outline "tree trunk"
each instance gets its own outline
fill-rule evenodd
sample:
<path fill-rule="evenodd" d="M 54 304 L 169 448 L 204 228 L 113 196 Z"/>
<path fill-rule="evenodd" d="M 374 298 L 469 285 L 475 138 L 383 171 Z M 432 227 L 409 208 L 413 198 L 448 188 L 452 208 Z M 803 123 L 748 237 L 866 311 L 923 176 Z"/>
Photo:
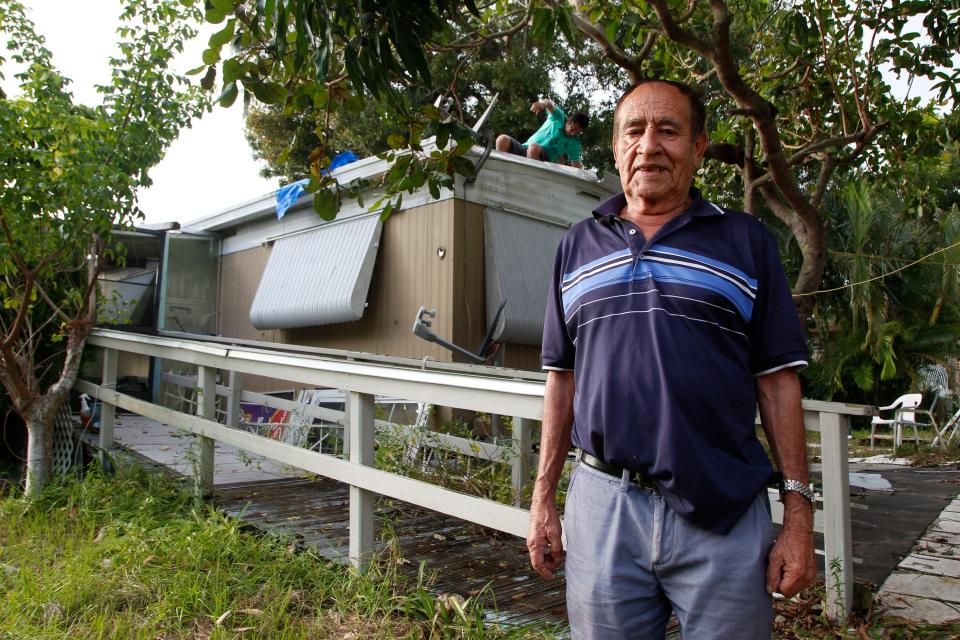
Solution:
<path fill-rule="evenodd" d="M 803 258 L 800 270 L 793 288 L 798 311 L 806 317 L 812 312 L 814 304 L 814 296 L 810 294 L 818 289 L 826 267 L 827 245 L 826 229 L 821 219 L 817 219 L 818 224 L 806 225 L 804 239 L 797 238 Z"/>
<path fill-rule="evenodd" d="M 52 411 L 34 411 L 29 418 L 25 420 L 28 433 L 28 444 L 25 497 L 29 500 L 36 500 L 51 476 L 53 449 L 54 421 L 56 414 L 56 408 Z M 49 404 L 49 398 L 41 398 L 37 404 Z"/>

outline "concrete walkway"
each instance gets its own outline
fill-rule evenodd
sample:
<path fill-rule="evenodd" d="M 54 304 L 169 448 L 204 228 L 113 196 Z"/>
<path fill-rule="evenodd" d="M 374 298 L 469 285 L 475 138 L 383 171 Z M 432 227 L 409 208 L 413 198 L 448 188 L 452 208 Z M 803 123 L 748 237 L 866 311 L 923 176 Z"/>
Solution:
<path fill-rule="evenodd" d="M 960 621 L 960 497 L 955 497 L 922 535 L 908 556 L 904 558 L 884 582 L 878 593 L 878 601 L 885 614 L 898 616 L 912 621 L 940 624 Z"/>

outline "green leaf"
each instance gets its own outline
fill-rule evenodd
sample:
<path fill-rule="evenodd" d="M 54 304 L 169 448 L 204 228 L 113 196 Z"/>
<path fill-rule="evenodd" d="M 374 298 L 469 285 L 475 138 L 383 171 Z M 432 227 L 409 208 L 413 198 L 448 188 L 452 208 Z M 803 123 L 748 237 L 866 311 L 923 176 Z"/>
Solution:
<path fill-rule="evenodd" d="M 227 23 L 225 27 L 211 35 L 208 41 L 209 47 L 218 49 L 230 42 L 234 34 L 236 23 L 236 18 L 231 18 Z"/>
<path fill-rule="evenodd" d="M 335 219 L 339 210 L 340 202 L 338 190 L 335 187 L 318 190 L 314 196 L 313 203 L 313 208 L 324 221 L 331 221 Z"/>
<path fill-rule="evenodd" d="M 610 20 L 604 27 L 605 36 L 608 41 L 612 43 L 617 43 L 617 37 L 620 25 L 617 22 Z"/>
<path fill-rule="evenodd" d="M 324 40 L 320 44 L 314 57 L 315 74 L 317 82 L 324 83 L 329 72 L 329 64 L 330 60 L 328 43 Z"/>
<path fill-rule="evenodd" d="M 217 99 L 217 102 L 223 107 L 228 108 L 234 103 L 238 95 L 238 88 L 236 82 L 232 82 L 225 85 L 220 95 Z"/>
<path fill-rule="evenodd" d="M 344 50 L 344 61 L 347 74 L 357 93 L 362 94 L 364 89 L 364 80 L 361 72 L 356 53 L 351 46 Z"/>
<path fill-rule="evenodd" d="M 540 7 L 534 10 L 531 30 L 531 34 L 536 41 L 542 44 L 547 45 L 551 43 L 556 25 L 556 15 L 552 9 Z"/>
<path fill-rule="evenodd" d="M 437 148 L 442 150 L 447 147 L 452 129 L 452 126 L 448 123 L 439 123 L 436 138 L 436 144 Z"/>
<path fill-rule="evenodd" d="M 218 48 L 212 49 L 208 48 L 203 52 L 202 57 L 203 62 L 207 65 L 212 65 L 216 63 L 220 60 L 220 49 Z"/>
<path fill-rule="evenodd" d="M 238 59 L 234 58 L 229 58 L 223 62 L 222 69 L 222 73 L 224 82 L 233 82 L 238 79 L 239 79 L 242 74 L 243 68 Z"/>
<path fill-rule="evenodd" d="M 402 149 L 407 146 L 406 139 L 402 136 L 398 134 L 390 134 L 387 138 L 387 143 L 390 148 L 395 149 Z"/>
<path fill-rule="evenodd" d="M 561 4 L 556 7 L 556 20 L 565 38 L 570 45 L 577 45 L 576 30 L 573 23 L 571 12 L 569 7 Z"/>
<path fill-rule="evenodd" d="M 286 89 L 281 85 L 272 82 L 266 83 L 254 81 L 246 85 L 253 93 L 257 100 L 265 104 L 277 104 L 283 102 L 287 95 Z"/>
<path fill-rule="evenodd" d="M 452 167 L 456 173 L 468 177 L 472 177 L 476 176 L 476 169 L 472 161 L 462 156 L 454 156 L 450 161 Z"/>
<path fill-rule="evenodd" d="M 393 206 L 393 202 L 390 202 L 383 208 L 379 217 L 380 221 L 386 221 L 392 213 L 394 208 Z"/>
<path fill-rule="evenodd" d="M 215 82 L 217 73 L 216 66 L 212 65 L 208 67 L 207 72 L 201 80 L 200 83 L 201 87 L 206 91 L 212 90 Z"/>
<path fill-rule="evenodd" d="M 223 10 L 219 10 L 215 8 L 211 8 L 206 11 L 204 15 L 204 18 L 207 23 L 218 24 L 226 18 L 227 12 Z"/>

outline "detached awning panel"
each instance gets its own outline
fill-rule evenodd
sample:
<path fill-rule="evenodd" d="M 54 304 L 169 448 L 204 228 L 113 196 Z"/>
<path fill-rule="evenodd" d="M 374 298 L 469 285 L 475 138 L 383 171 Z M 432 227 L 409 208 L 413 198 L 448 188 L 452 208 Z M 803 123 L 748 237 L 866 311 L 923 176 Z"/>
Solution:
<path fill-rule="evenodd" d="M 256 329 L 281 329 L 322 325 L 356 320 L 362 317 L 376 259 L 382 225 L 377 215 L 326 224 L 314 230 L 275 240 L 250 310 L 250 321 Z"/>
<path fill-rule="evenodd" d="M 502 301 L 507 301 L 496 339 L 511 343 L 540 346 L 542 339 L 544 313 L 556 250 L 567 228 L 562 226 L 488 207 L 485 216 L 485 261 L 487 324 L 491 324 Z"/>

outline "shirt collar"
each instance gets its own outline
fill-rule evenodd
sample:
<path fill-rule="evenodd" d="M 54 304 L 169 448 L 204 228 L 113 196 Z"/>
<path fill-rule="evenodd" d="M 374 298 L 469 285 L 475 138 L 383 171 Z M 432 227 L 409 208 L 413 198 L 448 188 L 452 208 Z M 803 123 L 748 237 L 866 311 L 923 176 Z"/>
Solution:
<path fill-rule="evenodd" d="M 704 217 L 724 215 L 725 211 L 716 205 L 704 199 L 698 188 L 690 187 L 690 194 L 692 201 L 690 206 L 683 212 L 693 217 Z M 592 211 L 595 219 L 605 224 L 609 224 L 615 219 L 619 219 L 619 213 L 626 204 L 625 194 L 621 192 L 609 198 Z"/>

